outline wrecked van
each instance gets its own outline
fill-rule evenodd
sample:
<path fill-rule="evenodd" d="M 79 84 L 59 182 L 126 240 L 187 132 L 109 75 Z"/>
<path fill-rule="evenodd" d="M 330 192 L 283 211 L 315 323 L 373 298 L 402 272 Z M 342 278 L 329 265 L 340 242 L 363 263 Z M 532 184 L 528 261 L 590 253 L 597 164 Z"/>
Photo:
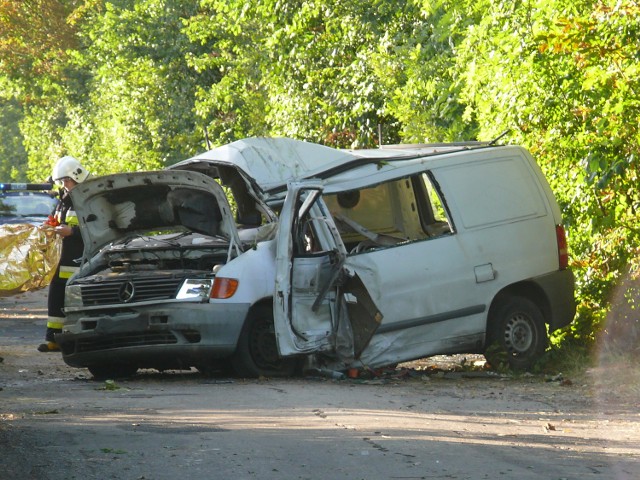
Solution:
<path fill-rule="evenodd" d="M 86 239 L 82 268 L 67 284 L 64 331 L 57 336 L 66 364 L 87 368 L 97 377 L 129 375 L 141 368 L 171 369 L 195 367 L 205 372 L 231 368 L 240 376 L 291 375 L 302 369 L 376 368 L 437 354 L 484 353 L 491 363 L 504 362 L 522 370 L 531 367 L 547 347 L 548 333 L 571 323 L 575 312 L 573 275 L 568 266 L 567 246 L 559 207 L 537 164 L 525 148 L 476 142 L 452 144 L 391 146 L 368 150 L 341 150 L 290 139 L 249 138 L 220 147 L 179 163 L 165 171 L 113 175 L 89 180 L 71 191 Z"/>

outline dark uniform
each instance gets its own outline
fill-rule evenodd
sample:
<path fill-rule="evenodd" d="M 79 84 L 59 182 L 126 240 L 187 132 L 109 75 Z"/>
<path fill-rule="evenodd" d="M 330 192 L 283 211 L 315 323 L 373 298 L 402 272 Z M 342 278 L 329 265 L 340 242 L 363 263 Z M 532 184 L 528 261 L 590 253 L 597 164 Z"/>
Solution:
<path fill-rule="evenodd" d="M 39 350 L 44 351 L 57 349 L 55 342 L 55 333 L 61 332 L 64 321 L 64 315 L 63 311 L 65 294 L 65 287 L 68 279 L 78 270 L 79 266 L 77 262 L 81 257 L 83 253 L 84 244 L 79 230 L 77 218 L 70 197 L 69 192 L 65 191 L 54 212 L 53 217 L 60 224 L 66 224 L 72 227 L 73 232 L 70 236 L 62 237 L 61 257 L 54 276 L 49 286 L 47 331 L 45 337 L 46 341 L 51 343 L 40 345 Z"/>

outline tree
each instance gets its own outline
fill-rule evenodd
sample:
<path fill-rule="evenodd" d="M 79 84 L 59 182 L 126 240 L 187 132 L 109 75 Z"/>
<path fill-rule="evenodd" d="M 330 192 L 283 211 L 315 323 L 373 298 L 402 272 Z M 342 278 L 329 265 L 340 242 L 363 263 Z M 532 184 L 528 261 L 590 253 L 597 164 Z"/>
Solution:
<path fill-rule="evenodd" d="M 23 182 L 27 181 L 26 172 L 27 158 L 19 128 L 19 124 L 22 118 L 22 111 L 18 103 L 14 100 L 4 100 L 0 97 L 0 118 L 2 118 L 2 122 L 0 122 L 0 181 L 5 182 Z"/>
<path fill-rule="evenodd" d="M 77 17 L 89 2 L 77 0 L 34 0 L 14 1 L 0 1 L 0 97 L 6 100 L 5 108 L 11 108 L 12 115 L 2 117 L 2 129 L 16 133 L 13 145 L 21 145 L 16 153 L 23 149 L 22 154 L 10 158 L 16 176 L 42 180 L 48 177 L 48 170 L 28 167 L 28 157 L 33 158 L 36 162 L 49 163 L 55 156 L 55 146 L 35 153 L 31 148 L 38 140 L 38 136 L 47 134 L 45 138 L 55 141 L 57 128 L 65 124 L 62 103 L 58 101 L 61 94 L 61 85 L 64 80 L 69 50 L 77 46 Z M 34 137 L 28 139 L 29 124 L 34 124 Z M 49 107 L 58 105 L 59 111 L 54 114 Z M 55 122 L 42 128 L 47 121 Z"/>
<path fill-rule="evenodd" d="M 557 0 L 543 4 L 500 2 L 487 2 L 482 21 L 469 32 L 457 53 L 458 74 L 465 77 L 464 96 L 477 118 L 481 135 L 490 137 L 503 129 L 511 129 L 513 140 L 527 145 L 535 153 L 561 202 L 569 230 L 573 261 L 578 280 L 579 316 L 573 327 L 573 335 L 586 341 L 591 341 L 608 309 L 608 296 L 629 263 L 638 265 L 638 163 L 637 159 L 639 114 L 638 79 L 639 8 L 636 2 L 576 1 Z"/>
<path fill-rule="evenodd" d="M 456 58 L 460 45 L 465 39 L 470 28 L 481 19 L 482 2 L 421 1 L 416 0 L 407 2 L 397 22 L 385 23 L 385 31 L 371 60 L 375 66 L 375 74 L 386 87 L 386 111 L 398 120 L 403 142 L 434 142 L 476 140 L 478 128 L 473 114 L 468 111 L 467 99 L 462 96 L 462 89 L 465 84 L 465 78 L 456 67 Z"/>
<path fill-rule="evenodd" d="M 198 51 L 182 31 L 184 19 L 197 13 L 198 2 L 194 0 L 123 0 L 106 4 L 104 10 L 92 12 L 83 25 L 80 35 L 87 47 L 76 54 L 73 60 L 79 71 L 89 72 L 87 98 L 73 105 L 69 114 L 69 122 L 63 136 L 67 145 L 72 149 L 91 159 L 97 173 L 161 168 L 205 148 L 203 127 L 197 123 L 194 108 L 195 92 L 202 77 L 187 65 L 186 57 Z"/>
<path fill-rule="evenodd" d="M 269 134 L 266 119 L 267 108 L 265 92 L 262 83 L 265 54 L 265 31 L 271 26 L 255 15 L 254 2 L 247 3 L 237 0 L 201 0 L 199 13 L 185 22 L 185 31 L 192 43 L 201 46 L 200 52 L 190 53 L 187 59 L 191 67 L 201 75 L 210 79 L 208 83 L 200 84 L 195 95 L 197 116 L 204 125 L 213 144 L 220 145 L 248 136 Z"/>
<path fill-rule="evenodd" d="M 77 44 L 75 16 L 79 14 L 87 2 L 80 0 L 24 0 L 20 1 L 2 0 L 0 4 L 0 62 L 3 74 L 22 84 L 28 90 L 32 79 L 42 75 L 57 75 L 57 71 L 64 66 L 68 49 L 74 49 Z"/>
<path fill-rule="evenodd" d="M 396 23 L 403 7 L 382 0 L 365 5 L 342 0 L 299 2 L 275 0 L 233 1 L 209 0 L 201 2 L 207 12 L 189 21 L 188 32 L 193 41 L 215 42 L 215 50 L 191 60 L 196 69 L 220 72 L 220 80 L 198 94 L 198 108 L 201 116 L 209 120 L 210 128 L 220 142 L 231 141 L 244 136 L 269 134 L 289 136 L 337 146 L 369 146 L 378 143 L 378 124 L 386 124 L 385 132 L 390 139 L 398 140 L 396 122 L 384 109 L 385 87 L 376 76 L 370 61 L 386 22 Z"/>
<path fill-rule="evenodd" d="M 267 89 L 271 105 L 269 116 L 274 132 L 280 135 L 304 138 L 339 147 L 370 147 L 379 144 L 379 126 L 383 127 L 383 143 L 397 143 L 397 119 L 387 112 L 388 85 L 376 75 L 374 59 L 388 28 L 392 30 L 404 27 L 409 3 L 403 1 L 397 2 L 376 1 L 365 3 L 336 0 L 328 2 L 304 2 L 299 9 L 293 9 L 277 14 L 278 22 L 270 35 L 269 44 L 278 47 L 269 50 L 268 79 Z"/>

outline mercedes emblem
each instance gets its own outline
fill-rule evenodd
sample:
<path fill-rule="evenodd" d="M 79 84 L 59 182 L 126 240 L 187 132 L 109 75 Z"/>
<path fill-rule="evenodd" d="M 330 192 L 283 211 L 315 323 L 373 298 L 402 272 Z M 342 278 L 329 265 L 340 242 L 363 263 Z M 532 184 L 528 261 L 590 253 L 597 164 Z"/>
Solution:
<path fill-rule="evenodd" d="M 119 289 L 118 296 L 119 300 L 125 303 L 127 303 L 133 300 L 135 293 L 135 287 L 133 282 L 129 281 L 122 284 Z"/>

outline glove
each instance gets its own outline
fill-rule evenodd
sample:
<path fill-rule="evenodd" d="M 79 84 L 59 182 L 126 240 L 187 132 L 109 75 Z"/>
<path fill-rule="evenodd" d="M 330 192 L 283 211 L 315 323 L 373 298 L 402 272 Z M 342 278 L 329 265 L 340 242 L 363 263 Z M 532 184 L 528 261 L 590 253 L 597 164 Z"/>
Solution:
<path fill-rule="evenodd" d="M 60 223 L 53 215 L 49 215 L 47 219 L 44 223 L 46 225 L 55 227 L 60 225 Z"/>

